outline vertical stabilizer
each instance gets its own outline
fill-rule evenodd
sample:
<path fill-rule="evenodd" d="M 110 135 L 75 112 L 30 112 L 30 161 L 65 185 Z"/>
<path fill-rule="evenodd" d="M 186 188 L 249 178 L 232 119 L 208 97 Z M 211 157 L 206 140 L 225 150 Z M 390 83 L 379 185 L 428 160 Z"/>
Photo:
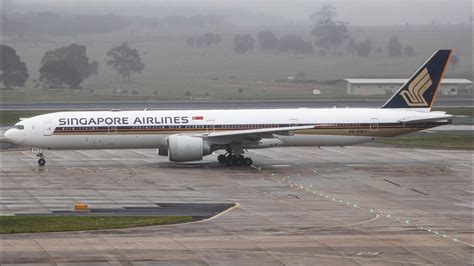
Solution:
<path fill-rule="evenodd" d="M 431 108 L 435 100 L 439 85 L 443 77 L 451 52 L 451 50 L 438 50 L 428 59 L 402 87 L 381 107 L 384 108 Z"/>

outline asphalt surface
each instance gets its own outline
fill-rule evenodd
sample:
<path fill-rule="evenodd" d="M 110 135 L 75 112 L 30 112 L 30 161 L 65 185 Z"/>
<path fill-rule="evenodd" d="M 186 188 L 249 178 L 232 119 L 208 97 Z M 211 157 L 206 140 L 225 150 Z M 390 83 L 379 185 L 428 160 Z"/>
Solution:
<path fill-rule="evenodd" d="M 319 100 L 293 100 L 289 101 L 277 100 L 199 100 L 177 101 L 131 101 L 109 102 L 69 102 L 65 103 L 57 102 L 27 103 L 10 103 L 2 102 L 0 105 L 0 110 L 104 110 L 119 109 L 123 110 L 156 109 L 164 109 L 168 110 L 177 109 L 235 109 L 258 108 L 262 109 L 267 108 L 298 108 L 302 107 L 313 108 L 331 108 L 336 107 L 340 108 L 351 107 L 371 107 L 375 108 L 383 105 L 387 99 L 340 99 L 336 100 L 323 99 Z M 471 97 L 466 97 L 462 98 L 438 98 L 434 106 L 445 107 L 473 107 L 473 101 Z"/>
<path fill-rule="evenodd" d="M 114 150 L 46 151 L 46 167 L 37 167 L 35 154 L 28 150 L 2 151 L 0 210 L 2 215 L 25 213 L 49 213 L 60 210 L 69 211 L 76 202 L 86 203 L 92 208 L 118 209 L 128 207 L 143 208 L 156 207 L 156 203 L 202 204 L 207 203 L 239 203 L 239 205 L 209 219 L 191 223 L 112 230 L 29 234 L 2 234 L 0 264 L 85 265 L 190 265 L 287 265 L 472 265 L 474 253 L 472 151 L 387 148 L 374 147 L 369 145 L 341 148 L 280 148 L 252 150 L 247 154 L 255 161 L 255 167 L 226 167 L 216 163 L 216 155 L 207 156 L 204 161 L 191 163 L 172 163 L 156 155 L 155 150 Z"/>

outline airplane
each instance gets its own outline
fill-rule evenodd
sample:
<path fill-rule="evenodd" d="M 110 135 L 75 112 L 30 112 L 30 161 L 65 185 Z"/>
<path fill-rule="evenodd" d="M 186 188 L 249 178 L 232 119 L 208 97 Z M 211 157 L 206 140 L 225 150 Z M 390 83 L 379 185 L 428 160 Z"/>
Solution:
<path fill-rule="evenodd" d="M 158 156 L 168 156 L 169 161 L 178 162 L 200 161 L 205 156 L 219 150 L 225 151 L 217 157 L 218 161 L 229 166 L 249 166 L 253 164 L 252 159 L 244 156 L 246 150 L 276 147 L 315 146 L 341 146 L 354 145 L 372 141 L 380 137 L 391 137 L 448 124 L 453 116 L 439 111 L 431 111 L 441 81 L 451 54 L 451 50 L 438 50 L 424 63 L 402 87 L 380 108 L 334 108 L 256 109 L 194 110 L 87 111 L 74 111 L 49 113 L 21 120 L 5 133 L 4 137 L 11 142 L 19 145 L 33 148 L 39 158 L 38 165 L 45 166 L 44 150 L 153 148 L 158 150 Z"/>

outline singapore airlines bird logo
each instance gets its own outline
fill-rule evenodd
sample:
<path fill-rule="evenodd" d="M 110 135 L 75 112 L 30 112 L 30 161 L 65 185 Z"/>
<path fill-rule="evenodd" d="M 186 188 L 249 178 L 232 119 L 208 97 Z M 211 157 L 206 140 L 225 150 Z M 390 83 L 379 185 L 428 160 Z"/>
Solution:
<path fill-rule="evenodd" d="M 408 106 L 413 106 L 422 107 L 429 106 L 423 96 L 424 92 L 432 85 L 432 81 L 429 74 L 427 68 L 424 68 L 413 81 L 409 84 L 408 89 L 401 92 L 400 94 L 406 102 Z"/>

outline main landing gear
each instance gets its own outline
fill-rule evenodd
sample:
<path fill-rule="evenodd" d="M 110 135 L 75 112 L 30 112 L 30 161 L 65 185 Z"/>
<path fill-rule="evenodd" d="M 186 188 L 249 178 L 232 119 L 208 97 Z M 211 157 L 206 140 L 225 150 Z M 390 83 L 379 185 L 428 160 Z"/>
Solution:
<path fill-rule="evenodd" d="M 37 157 L 41 157 L 38 160 L 38 165 L 43 166 L 46 164 L 46 159 L 45 161 L 44 155 L 42 151 L 43 150 L 39 150 L 37 154 Z"/>
<path fill-rule="evenodd" d="M 224 163 L 228 166 L 251 166 L 253 163 L 252 159 L 247 157 L 245 157 L 242 155 L 235 155 L 231 153 L 226 153 L 226 155 L 222 155 L 222 154 L 218 156 L 218 160 L 220 163 Z"/>

